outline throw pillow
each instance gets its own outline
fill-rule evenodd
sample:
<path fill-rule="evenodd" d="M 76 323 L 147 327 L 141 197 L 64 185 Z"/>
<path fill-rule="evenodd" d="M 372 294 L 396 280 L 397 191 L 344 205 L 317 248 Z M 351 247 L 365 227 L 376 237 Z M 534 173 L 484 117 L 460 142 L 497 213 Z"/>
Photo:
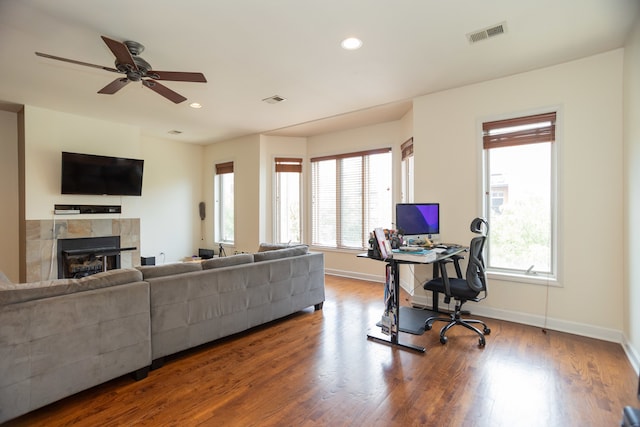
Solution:
<path fill-rule="evenodd" d="M 298 256 L 307 254 L 308 250 L 308 245 L 300 245 L 298 246 L 290 247 L 282 249 L 278 249 L 254 254 L 254 261 L 257 262 L 276 259 Z"/>
<path fill-rule="evenodd" d="M 254 259 L 254 254 L 237 254 L 227 257 L 222 257 L 209 259 L 202 262 L 202 266 L 203 270 L 226 267 L 231 266 L 249 263 L 253 263 Z"/>
<path fill-rule="evenodd" d="M 259 247 L 258 252 L 263 252 L 280 249 L 287 248 L 289 245 L 285 243 L 260 243 Z"/>
<path fill-rule="evenodd" d="M 200 262 L 185 262 L 183 263 L 174 263 L 161 265 L 147 266 L 141 266 L 135 267 L 140 271 L 141 271 L 145 280 L 148 279 L 179 274 L 203 270 Z"/>

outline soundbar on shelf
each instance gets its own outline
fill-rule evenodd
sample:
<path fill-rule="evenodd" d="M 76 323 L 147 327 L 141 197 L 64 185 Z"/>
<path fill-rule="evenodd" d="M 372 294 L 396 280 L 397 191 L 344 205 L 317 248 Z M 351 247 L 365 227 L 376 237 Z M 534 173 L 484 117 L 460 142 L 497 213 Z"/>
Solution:
<path fill-rule="evenodd" d="M 54 214 L 58 215 L 79 214 L 121 214 L 121 205 L 67 205 L 55 204 L 54 207 Z"/>

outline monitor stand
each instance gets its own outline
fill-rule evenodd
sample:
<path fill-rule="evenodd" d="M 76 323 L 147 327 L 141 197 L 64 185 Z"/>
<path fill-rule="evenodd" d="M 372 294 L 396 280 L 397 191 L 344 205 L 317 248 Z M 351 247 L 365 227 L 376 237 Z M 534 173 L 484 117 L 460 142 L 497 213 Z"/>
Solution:
<path fill-rule="evenodd" d="M 432 234 L 434 235 L 428 234 L 430 235 L 407 235 L 403 236 L 403 241 L 405 246 L 424 246 L 427 240 L 434 244 L 439 242 L 440 238 L 439 234 Z"/>

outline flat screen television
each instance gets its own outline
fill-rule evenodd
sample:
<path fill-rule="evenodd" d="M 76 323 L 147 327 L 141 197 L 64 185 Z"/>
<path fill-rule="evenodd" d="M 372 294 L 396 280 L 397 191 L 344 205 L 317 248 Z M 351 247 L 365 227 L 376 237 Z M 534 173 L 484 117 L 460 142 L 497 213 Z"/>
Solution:
<path fill-rule="evenodd" d="M 396 205 L 396 228 L 402 232 L 406 236 L 423 236 L 428 237 L 434 235 L 440 234 L 439 225 L 439 203 L 401 203 Z"/>
<path fill-rule="evenodd" d="M 143 160 L 114 157 L 76 153 L 62 152 L 61 183 L 61 194 L 141 196 L 142 190 L 143 168 L 144 164 Z"/>

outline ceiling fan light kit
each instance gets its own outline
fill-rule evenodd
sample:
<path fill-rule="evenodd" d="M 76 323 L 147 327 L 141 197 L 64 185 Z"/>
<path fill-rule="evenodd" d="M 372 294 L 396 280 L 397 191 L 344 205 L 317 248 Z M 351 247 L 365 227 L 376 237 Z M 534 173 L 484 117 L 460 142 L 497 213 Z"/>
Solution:
<path fill-rule="evenodd" d="M 101 36 L 107 46 L 115 56 L 115 68 L 102 66 L 42 53 L 35 51 L 36 55 L 47 58 L 100 69 L 126 75 L 116 79 L 98 91 L 98 93 L 111 95 L 117 92 L 129 83 L 140 81 L 143 85 L 176 104 L 183 102 L 186 98 L 158 82 L 157 80 L 207 83 L 206 77 L 201 73 L 193 72 L 159 71 L 155 71 L 149 63 L 139 56 L 145 49 L 143 45 L 134 41 L 119 42 L 105 36 Z"/>

